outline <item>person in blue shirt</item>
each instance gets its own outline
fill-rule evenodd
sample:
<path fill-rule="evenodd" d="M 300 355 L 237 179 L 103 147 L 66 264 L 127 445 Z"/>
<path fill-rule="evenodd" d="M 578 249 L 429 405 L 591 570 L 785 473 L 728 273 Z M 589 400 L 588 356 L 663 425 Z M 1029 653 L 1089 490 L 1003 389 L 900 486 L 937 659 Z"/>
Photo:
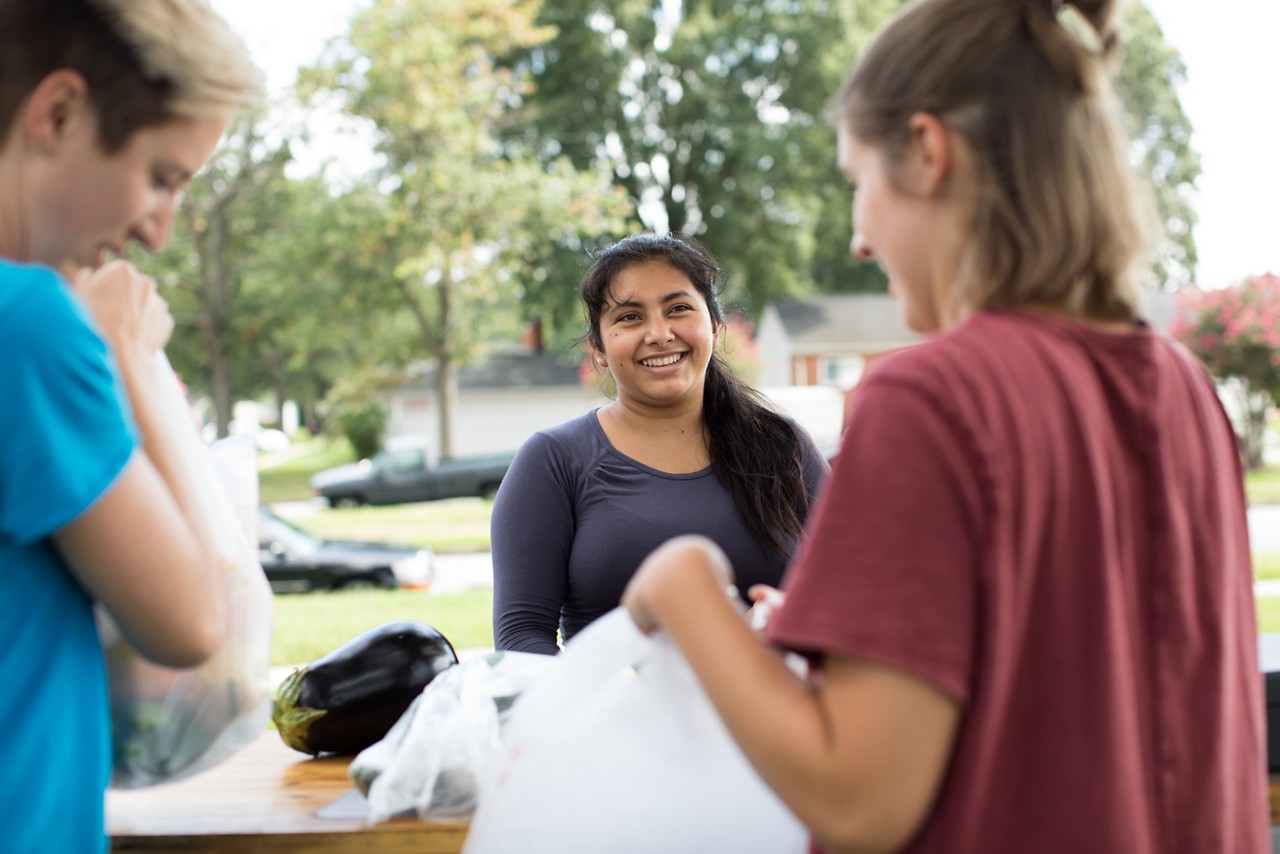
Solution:
<path fill-rule="evenodd" d="M 7 352 L 0 379 L 0 680 L 0 731 L 5 732 L 6 756 L 0 779 L 0 848 L 9 853 L 105 851 L 103 804 L 111 763 L 106 675 L 93 612 L 95 601 L 107 608 L 136 649 L 166 667 L 196 666 L 221 644 L 225 607 L 212 551 L 194 510 L 193 491 L 158 412 L 154 354 L 166 343 L 174 323 L 153 282 L 124 261 L 104 261 L 132 241 L 156 251 L 168 240 L 178 193 L 210 156 L 235 110 L 254 104 L 261 94 L 260 74 L 231 30 L 201 0 L 0 0 L 0 339 Z"/>

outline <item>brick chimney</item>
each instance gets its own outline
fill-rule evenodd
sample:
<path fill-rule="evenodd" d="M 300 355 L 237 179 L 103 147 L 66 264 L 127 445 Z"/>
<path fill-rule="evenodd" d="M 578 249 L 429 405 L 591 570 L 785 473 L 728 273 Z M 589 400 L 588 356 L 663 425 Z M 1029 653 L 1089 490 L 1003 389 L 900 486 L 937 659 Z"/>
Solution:
<path fill-rule="evenodd" d="M 526 324 L 522 340 L 522 344 L 532 353 L 537 354 L 543 353 L 544 348 L 542 322 L 540 317 L 535 317 Z"/>

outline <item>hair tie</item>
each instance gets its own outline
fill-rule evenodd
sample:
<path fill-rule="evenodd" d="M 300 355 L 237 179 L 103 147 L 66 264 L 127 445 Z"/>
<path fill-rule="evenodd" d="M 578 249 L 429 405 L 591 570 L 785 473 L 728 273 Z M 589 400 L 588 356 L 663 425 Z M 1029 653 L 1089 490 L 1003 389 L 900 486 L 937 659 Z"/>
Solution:
<path fill-rule="evenodd" d="M 1094 54 L 1102 55 L 1106 53 L 1106 46 L 1103 36 L 1075 5 L 1059 0 L 1052 0 L 1055 17 L 1058 23 L 1074 37 L 1081 45 Z"/>

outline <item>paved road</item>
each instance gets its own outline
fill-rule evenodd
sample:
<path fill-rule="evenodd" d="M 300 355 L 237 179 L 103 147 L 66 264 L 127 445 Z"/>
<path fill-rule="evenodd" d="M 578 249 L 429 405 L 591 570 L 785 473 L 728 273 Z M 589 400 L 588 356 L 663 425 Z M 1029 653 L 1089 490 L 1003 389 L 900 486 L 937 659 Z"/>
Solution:
<path fill-rule="evenodd" d="M 429 590 L 434 593 L 456 592 L 474 587 L 492 586 L 492 564 L 490 552 L 470 554 L 437 554 L 436 559 L 436 576 Z"/>
<path fill-rule="evenodd" d="M 1249 522 L 1251 545 L 1252 552 L 1263 553 L 1280 551 L 1280 504 L 1257 505 L 1249 510 Z"/>

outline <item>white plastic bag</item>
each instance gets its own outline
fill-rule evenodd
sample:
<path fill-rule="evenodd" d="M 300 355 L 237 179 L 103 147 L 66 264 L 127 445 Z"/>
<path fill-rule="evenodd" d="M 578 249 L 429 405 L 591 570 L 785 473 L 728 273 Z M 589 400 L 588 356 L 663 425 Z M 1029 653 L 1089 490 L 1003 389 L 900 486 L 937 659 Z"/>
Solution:
<path fill-rule="evenodd" d="M 354 784 L 367 794 L 370 823 L 378 823 L 398 814 L 414 812 L 423 819 L 466 817 L 474 811 L 481 784 L 493 775 L 502 750 L 502 732 L 516 698 L 556 661 L 550 656 L 516 652 L 496 652 L 467 660 L 446 670 L 429 683 L 383 739 L 360 752 L 348 768 Z"/>
<path fill-rule="evenodd" d="M 181 389 L 165 355 L 160 352 L 156 361 L 165 426 L 180 444 L 182 460 L 199 489 L 200 512 L 215 535 L 227 594 L 227 623 L 224 644 L 214 656 L 196 668 L 174 669 L 149 663 L 127 643 L 111 616 L 100 606 L 96 613 L 108 673 L 114 761 L 112 787 L 131 788 L 175 780 L 216 765 L 257 736 L 269 720 L 271 689 L 269 672 L 274 600 L 258 558 L 256 530 L 258 495 L 256 452 L 250 436 L 231 437 L 206 448 L 200 440 Z"/>
<path fill-rule="evenodd" d="M 623 609 L 616 609 L 574 637 L 556 661 L 558 665 L 519 698 L 506 732 L 504 758 L 493 784 L 482 791 L 463 854 L 569 854 L 732 851 L 738 854 L 805 852 L 808 832 L 762 781 L 735 744 L 678 649 L 662 636 L 644 637 Z"/>

